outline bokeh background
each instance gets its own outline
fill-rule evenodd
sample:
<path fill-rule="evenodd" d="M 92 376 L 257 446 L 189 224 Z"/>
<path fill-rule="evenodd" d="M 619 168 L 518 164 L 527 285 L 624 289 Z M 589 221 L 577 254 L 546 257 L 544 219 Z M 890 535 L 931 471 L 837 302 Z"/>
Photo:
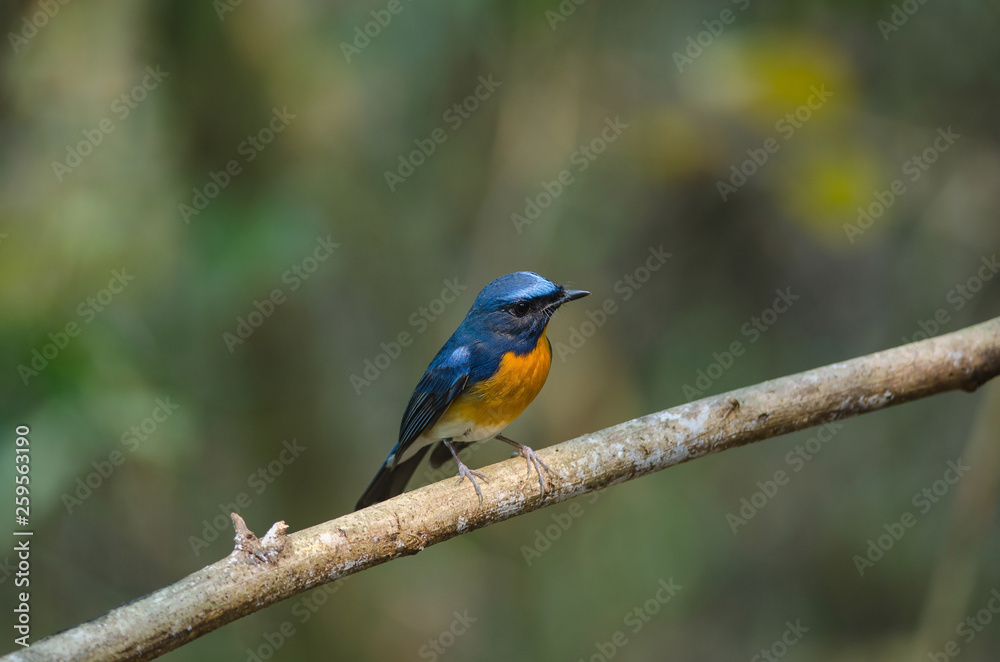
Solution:
<path fill-rule="evenodd" d="M 548 334 L 557 347 L 583 328 L 590 336 L 556 358 L 546 389 L 508 434 L 537 448 L 689 400 L 691 386 L 708 395 L 960 328 L 998 314 L 1000 281 L 989 266 L 1000 244 L 1000 81 L 996 7 L 982 2 L 589 2 L 339 3 L 203 2 L 2 3 L 0 59 L 0 390 L 0 494 L 12 494 L 14 426 L 31 426 L 34 637 L 56 632 L 165 585 L 230 553 L 231 530 L 213 524 L 243 494 L 243 516 L 258 534 L 279 518 L 297 530 L 348 512 L 393 443 L 409 392 L 484 284 L 505 272 L 528 269 L 595 294 L 560 311 Z M 1000 538 L 996 515 L 1000 392 L 989 387 L 975 394 L 947 394 L 846 422 L 827 443 L 808 431 L 703 459 L 578 500 L 581 511 L 566 503 L 473 533 L 244 618 L 167 656 L 174 660 L 320 659 L 579 660 L 750 659 L 763 648 L 799 660 L 924 660 L 955 639 L 963 661 L 993 660 L 1000 647 L 1000 617 L 982 611 L 1000 585 Z M 854 558 L 907 511 L 918 522 L 862 575 Z M 959 459 L 972 469 L 923 513 L 912 500 Z M 729 519 L 780 469 L 790 478 L 744 525 Z M 487 444 L 469 456 L 474 467 L 507 457 L 503 444 Z M 618 306 L 599 328 L 582 325 L 606 298 Z M 995 621 L 958 635 L 956 625 L 979 611 Z M 667 604 L 654 602 L 662 579 L 683 587 Z M 411 343 L 389 360 L 378 355 L 405 331 Z M 8 619 L 14 591 L 7 565 L 0 593 Z M 786 651 L 777 645 L 791 623 L 807 628 Z M 778 289 L 798 297 L 786 311 L 770 314 Z M 651 249 L 671 255 L 643 273 Z M 799 447 L 814 449 L 807 464 L 788 459 Z M 46 349 L 73 322 L 80 334 Z M 227 342 L 251 316 L 252 334 Z M 734 341 L 745 351 L 730 362 L 723 355 Z M 424 471 L 414 484 L 444 477 Z M 628 643 L 608 649 L 619 630 Z"/>

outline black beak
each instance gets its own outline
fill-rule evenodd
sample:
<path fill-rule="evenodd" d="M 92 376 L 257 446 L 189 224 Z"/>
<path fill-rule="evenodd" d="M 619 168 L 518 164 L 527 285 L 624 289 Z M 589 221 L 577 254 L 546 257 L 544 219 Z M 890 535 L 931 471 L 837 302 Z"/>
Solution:
<path fill-rule="evenodd" d="M 590 292 L 583 290 L 564 289 L 562 296 L 559 301 L 559 305 L 588 296 Z"/>

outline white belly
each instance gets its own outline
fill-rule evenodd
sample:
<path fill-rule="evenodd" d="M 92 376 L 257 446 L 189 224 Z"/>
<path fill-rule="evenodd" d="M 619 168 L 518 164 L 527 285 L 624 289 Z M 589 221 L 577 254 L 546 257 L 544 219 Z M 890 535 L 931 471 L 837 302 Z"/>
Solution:
<path fill-rule="evenodd" d="M 436 425 L 426 431 L 411 444 L 402 454 L 397 461 L 402 462 L 412 457 L 420 449 L 433 444 L 444 439 L 461 442 L 481 441 L 491 439 L 501 432 L 506 425 L 498 424 L 484 426 L 456 421 L 449 422 L 439 421 Z"/>

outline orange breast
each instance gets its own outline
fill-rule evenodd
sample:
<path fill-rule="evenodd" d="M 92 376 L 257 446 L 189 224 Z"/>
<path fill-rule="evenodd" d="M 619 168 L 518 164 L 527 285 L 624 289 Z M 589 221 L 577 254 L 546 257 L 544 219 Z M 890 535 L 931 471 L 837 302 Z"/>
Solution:
<path fill-rule="evenodd" d="M 473 387 L 459 398 L 447 411 L 448 418 L 458 418 L 473 422 L 480 426 L 502 428 L 517 418 L 533 400 L 544 386 L 551 363 L 551 351 L 549 343 L 543 331 L 533 351 L 519 356 L 512 352 L 507 353 L 502 359 L 495 375 Z"/>

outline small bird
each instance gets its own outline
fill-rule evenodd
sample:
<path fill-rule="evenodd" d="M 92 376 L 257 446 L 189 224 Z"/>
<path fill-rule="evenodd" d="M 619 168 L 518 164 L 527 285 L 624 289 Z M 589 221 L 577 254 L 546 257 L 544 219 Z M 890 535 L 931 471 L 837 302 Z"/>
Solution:
<path fill-rule="evenodd" d="M 539 393 L 545 382 L 551 363 L 551 345 L 545 335 L 549 320 L 560 305 L 589 295 L 587 291 L 566 289 L 533 272 L 516 272 L 499 277 L 481 290 L 461 324 L 433 359 L 411 396 L 402 418 L 398 440 L 358 502 L 357 510 L 400 494 L 430 447 L 436 445 L 431 455 L 431 465 L 439 466 L 451 455 L 457 464 L 459 483 L 468 477 L 482 503 L 482 493 L 476 478 L 487 479 L 482 473 L 469 469 L 458 456 L 458 452 L 473 442 L 496 438 L 513 446 L 526 459 L 529 476 L 534 466 L 543 494 L 546 488 L 542 470 L 551 471 L 531 449 L 500 434 L 504 428 L 516 419 Z"/>

